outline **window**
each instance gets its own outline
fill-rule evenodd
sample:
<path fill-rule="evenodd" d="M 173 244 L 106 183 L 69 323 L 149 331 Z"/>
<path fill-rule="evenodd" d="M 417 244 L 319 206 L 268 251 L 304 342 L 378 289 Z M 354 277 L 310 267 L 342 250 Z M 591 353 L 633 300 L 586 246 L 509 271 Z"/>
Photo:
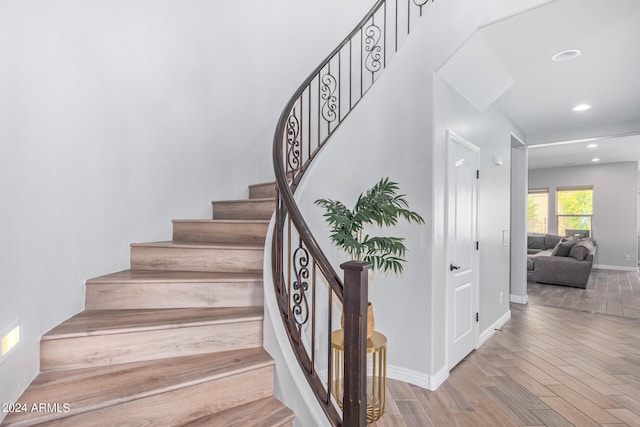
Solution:
<path fill-rule="evenodd" d="M 578 234 L 589 237 L 592 235 L 592 198 L 593 192 L 592 187 L 574 187 L 570 188 L 557 188 L 557 213 L 558 235 L 573 235 Z"/>
<path fill-rule="evenodd" d="M 528 193 L 527 204 L 528 211 L 527 222 L 527 231 L 531 233 L 547 233 L 548 231 L 549 194 L 549 189 L 530 189 Z"/>

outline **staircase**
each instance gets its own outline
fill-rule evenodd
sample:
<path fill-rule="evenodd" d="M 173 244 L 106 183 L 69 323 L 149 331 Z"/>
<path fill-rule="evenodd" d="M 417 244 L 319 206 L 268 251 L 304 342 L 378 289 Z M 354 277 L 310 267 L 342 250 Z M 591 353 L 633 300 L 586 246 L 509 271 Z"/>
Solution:
<path fill-rule="evenodd" d="M 86 284 L 86 309 L 48 332 L 41 338 L 41 372 L 18 401 L 25 411 L 9 413 L 1 426 L 57 425 L 86 427 L 110 425 L 127 426 L 292 426 L 294 414 L 273 396 L 273 361 L 262 347 L 263 297 L 262 279 L 263 249 L 268 223 L 275 206 L 275 184 L 268 183 L 250 186 L 250 200 L 213 202 L 213 220 L 174 220 L 172 242 L 131 244 L 131 269 L 88 280 Z"/>

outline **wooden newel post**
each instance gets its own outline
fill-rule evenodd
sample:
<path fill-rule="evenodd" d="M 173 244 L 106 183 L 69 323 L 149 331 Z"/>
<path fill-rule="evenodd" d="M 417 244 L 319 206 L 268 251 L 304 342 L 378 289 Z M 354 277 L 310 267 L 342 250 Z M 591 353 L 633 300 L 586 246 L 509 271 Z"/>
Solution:
<path fill-rule="evenodd" d="M 367 425 L 367 355 L 366 350 L 367 340 L 366 335 L 368 295 L 368 271 L 370 264 L 357 261 L 342 263 L 341 267 L 344 271 L 344 299 L 343 303 L 344 321 L 344 376 L 343 427 L 362 427 Z"/>

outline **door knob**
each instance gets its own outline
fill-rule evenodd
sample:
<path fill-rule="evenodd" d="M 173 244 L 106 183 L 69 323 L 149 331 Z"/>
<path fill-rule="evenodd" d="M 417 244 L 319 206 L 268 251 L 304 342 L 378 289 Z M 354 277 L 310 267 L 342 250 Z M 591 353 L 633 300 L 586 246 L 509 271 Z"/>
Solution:
<path fill-rule="evenodd" d="M 450 271 L 452 271 L 457 270 L 461 268 L 460 266 L 456 266 L 452 264 L 450 264 Z"/>

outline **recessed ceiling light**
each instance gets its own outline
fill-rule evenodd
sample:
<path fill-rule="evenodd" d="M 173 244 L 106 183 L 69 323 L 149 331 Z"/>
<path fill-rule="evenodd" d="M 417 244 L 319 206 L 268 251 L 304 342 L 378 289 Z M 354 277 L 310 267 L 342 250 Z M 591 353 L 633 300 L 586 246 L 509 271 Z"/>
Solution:
<path fill-rule="evenodd" d="M 553 61 L 558 62 L 562 62 L 570 60 L 575 58 L 581 54 L 581 51 L 576 49 L 570 49 L 572 50 L 567 50 L 556 53 L 552 58 Z"/>
<path fill-rule="evenodd" d="M 598 145 L 594 143 L 588 145 L 585 147 L 590 148 L 594 148 L 598 147 Z"/>
<path fill-rule="evenodd" d="M 578 112 L 584 111 L 588 110 L 592 108 L 592 106 L 587 104 L 580 104 L 576 106 L 571 110 Z"/>
<path fill-rule="evenodd" d="M 593 157 L 592 162 L 598 162 L 602 159 L 598 158 L 594 158 Z"/>

